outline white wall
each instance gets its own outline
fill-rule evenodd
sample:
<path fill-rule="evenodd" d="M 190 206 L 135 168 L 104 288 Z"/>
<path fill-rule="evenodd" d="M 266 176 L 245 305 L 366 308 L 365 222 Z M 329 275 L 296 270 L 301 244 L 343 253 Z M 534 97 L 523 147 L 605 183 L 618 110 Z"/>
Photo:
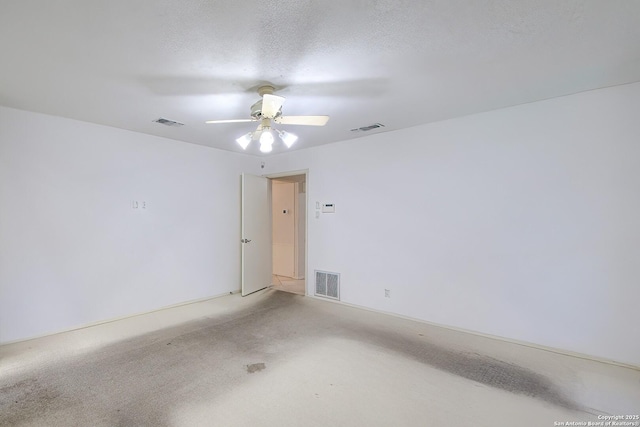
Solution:
<path fill-rule="evenodd" d="M 251 158 L 213 149 L 87 123 L 0 107 L 0 342 L 23 339 L 191 300 L 218 295 L 239 289 L 239 219 L 240 203 L 239 176 Z M 146 201 L 148 206 L 144 211 L 131 209 L 131 200 Z"/>
<path fill-rule="evenodd" d="M 341 272 L 341 301 L 443 324 L 633 364 L 640 365 L 640 337 L 637 330 L 640 284 L 640 84 L 636 83 L 494 111 L 267 158 L 267 173 L 309 169 L 309 241 L 308 268 Z M 336 203 L 337 213 L 314 218 L 315 201 Z M 384 288 L 391 289 L 391 298 L 384 298 Z"/>

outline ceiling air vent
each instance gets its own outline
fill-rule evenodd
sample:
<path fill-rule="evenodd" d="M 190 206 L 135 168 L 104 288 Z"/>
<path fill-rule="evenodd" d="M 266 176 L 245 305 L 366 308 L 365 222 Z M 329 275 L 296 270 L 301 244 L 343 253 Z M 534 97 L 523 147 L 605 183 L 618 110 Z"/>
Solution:
<path fill-rule="evenodd" d="M 352 132 L 364 132 L 379 128 L 384 127 L 384 125 L 380 123 L 376 123 L 358 128 L 351 129 Z"/>
<path fill-rule="evenodd" d="M 153 121 L 154 122 L 162 124 L 168 126 L 184 126 L 184 123 L 182 123 L 164 118 L 161 117 Z"/>

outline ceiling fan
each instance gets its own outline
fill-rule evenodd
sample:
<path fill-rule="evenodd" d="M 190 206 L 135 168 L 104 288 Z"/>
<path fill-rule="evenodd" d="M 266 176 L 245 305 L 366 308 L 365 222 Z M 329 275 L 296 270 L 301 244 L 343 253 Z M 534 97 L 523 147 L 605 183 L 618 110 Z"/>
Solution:
<path fill-rule="evenodd" d="M 276 88 L 270 85 L 265 85 L 258 88 L 258 93 L 262 98 L 251 106 L 250 115 L 251 118 L 245 119 L 217 120 L 206 121 L 207 124 L 236 123 L 260 121 L 260 123 L 255 131 L 250 132 L 236 139 L 239 145 L 244 149 L 254 140 L 260 142 L 260 151 L 264 153 L 271 152 L 274 141 L 274 130 L 289 149 L 298 138 L 297 136 L 291 133 L 272 128 L 271 121 L 284 125 L 294 125 L 323 126 L 329 121 L 329 116 L 324 115 L 316 116 L 283 116 L 281 108 L 286 98 L 272 94 Z"/>

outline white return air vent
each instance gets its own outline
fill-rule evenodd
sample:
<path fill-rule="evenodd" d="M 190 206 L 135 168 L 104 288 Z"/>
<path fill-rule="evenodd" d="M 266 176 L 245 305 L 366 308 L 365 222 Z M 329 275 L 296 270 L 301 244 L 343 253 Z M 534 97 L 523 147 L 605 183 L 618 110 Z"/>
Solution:
<path fill-rule="evenodd" d="M 315 270 L 315 295 L 338 300 L 340 299 L 339 292 L 340 275 L 337 273 Z"/>

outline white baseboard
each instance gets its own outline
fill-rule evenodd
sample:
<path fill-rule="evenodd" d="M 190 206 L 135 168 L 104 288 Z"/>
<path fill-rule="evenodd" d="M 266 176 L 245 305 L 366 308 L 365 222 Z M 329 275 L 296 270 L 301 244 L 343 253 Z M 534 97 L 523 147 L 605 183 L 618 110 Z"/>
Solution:
<path fill-rule="evenodd" d="M 637 366 L 613 360 L 590 355 L 563 349 L 556 348 L 510 338 L 493 335 L 466 329 L 437 323 L 395 313 L 344 302 L 316 296 L 312 294 L 306 294 L 309 296 L 322 301 L 339 304 L 359 309 L 413 321 L 441 328 L 483 337 L 491 339 L 537 349 L 582 359 L 603 363 L 640 371 L 640 366 Z"/>
<path fill-rule="evenodd" d="M 18 343 L 51 336 L 73 331 L 80 330 L 96 326 L 110 323 L 131 318 L 145 315 L 173 308 L 193 304 L 210 300 L 233 294 L 238 294 L 240 290 L 229 292 L 227 292 L 220 294 L 182 302 L 142 312 L 138 312 L 133 314 L 125 315 L 89 323 L 79 326 L 61 330 L 55 332 L 42 334 L 0 343 L 0 347 L 7 345 Z"/>

